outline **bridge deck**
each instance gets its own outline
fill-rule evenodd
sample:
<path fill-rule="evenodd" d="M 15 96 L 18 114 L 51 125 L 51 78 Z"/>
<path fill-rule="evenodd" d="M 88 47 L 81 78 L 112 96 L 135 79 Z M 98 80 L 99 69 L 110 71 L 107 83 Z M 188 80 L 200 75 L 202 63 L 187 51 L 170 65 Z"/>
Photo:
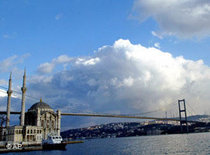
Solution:
<path fill-rule="evenodd" d="M 137 116 L 121 115 L 123 114 L 119 115 L 111 114 L 97 114 L 81 113 L 61 113 L 62 116 L 78 116 L 93 117 L 105 117 L 120 118 L 136 119 L 156 120 L 169 121 L 175 121 L 179 122 L 180 121 L 179 119 L 171 118 L 164 118 L 154 117 L 138 116 Z M 13 111 L 11 112 L 9 113 L 11 114 L 21 114 L 21 112 Z M 199 123 L 199 121 L 189 121 L 189 120 L 186 122 L 193 123 Z M 0 114 L 6 114 L 6 111 L 0 111 Z"/>
<path fill-rule="evenodd" d="M 123 118 L 138 119 L 145 119 L 160 120 L 175 121 L 179 121 L 179 120 L 171 118 L 161 118 L 153 117 L 137 116 L 122 115 L 106 114 L 96 114 L 80 113 L 61 113 L 62 116 L 84 116 L 88 117 L 86 116 L 93 117 L 108 117 L 119 118 Z M 21 114 L 21 112 L 16 112 L 15 113 L 14 111 L 9 113 L 13 114 Z M 0 111 L 0 114 L 6 114 L 6 111 Z"/>
<path fill-rule="evenodd" d="M 137 119 L 145 119 L 160 120 L 175 121 L 179 121 L 179 120 L 171 118 L 161 118 L 153 117 L 137 116 L 121 115 L 105 114 L 96 114 L 80 113 L 61 113 L 61 115 L 66 116 L 82 116 L 97 117 L 109 117 L 118 118 L 122 118 Z"/>

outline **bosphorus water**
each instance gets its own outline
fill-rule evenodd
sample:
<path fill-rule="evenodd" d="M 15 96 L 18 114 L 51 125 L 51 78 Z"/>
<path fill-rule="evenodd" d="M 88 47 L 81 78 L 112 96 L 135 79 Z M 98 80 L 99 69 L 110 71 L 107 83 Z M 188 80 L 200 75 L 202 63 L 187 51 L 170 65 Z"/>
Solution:
<path fill-rule="evenodd" d="M 83 143 L 77 144 L 72 144 L 68 145 L 66 151 L 44 151 L 26 152 L 20 154 L 30 155 L 87 155 L 139 155 L 145 154 L 145 155 L 149 154 L 153 155 L 154 154 L 160 155 L 165 154 L 170 154 L 187 155 L 185 154 L 194 155 L 194 154 L 205 155 L 210 154 L 210 133 L 198 133 L 194 134 L 181 134 L 171 135 L 149 136 L 119 138 L 95 139 L 87 140 Z M 11 154 L 18 154 L 20 153 L 8 153 Z"/>

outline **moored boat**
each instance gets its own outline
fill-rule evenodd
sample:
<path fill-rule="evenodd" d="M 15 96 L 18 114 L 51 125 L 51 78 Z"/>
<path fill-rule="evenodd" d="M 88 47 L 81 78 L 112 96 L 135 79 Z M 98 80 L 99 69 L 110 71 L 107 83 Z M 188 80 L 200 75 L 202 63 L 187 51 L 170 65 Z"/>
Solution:
<path fill-rule="evenodd" d="M 68 143 L 63 142 L 63 140 L 61 136 L 55 135 L 48 135 L 48 137 L 45 141 L 44 139 L 42 144 L 43 150 L 64 150 L 67 148 L 65 148 L 67 144 Z"/>

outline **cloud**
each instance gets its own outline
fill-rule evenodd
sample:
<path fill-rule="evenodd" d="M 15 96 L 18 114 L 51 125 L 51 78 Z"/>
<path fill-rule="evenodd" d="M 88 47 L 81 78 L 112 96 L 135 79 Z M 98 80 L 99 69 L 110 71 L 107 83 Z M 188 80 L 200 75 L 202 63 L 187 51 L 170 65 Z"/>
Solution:
<path fill-rule="evenodd" d="M 91 57 L 73 58 L 66 56 L 65 62 L 71 61 L 71 67 L 62 71 L 57 71 L 49 76 L 48 75 L 34 76 L 30 83 L 28 90 L 28 93 L 34 96 L 43 97 L 44 100 L 56 109 L 58 108 L 62 110 L 62 112 L 91 112 L 110 113 L 117 110 L 120 113 L 141 113 L 147 111 L 153 111 L 158 109 L 167 110 L 168 112 L 177 114 L 177 100 L 185 98 L 187 103 L 196 110 L 197 114 L 199 113 L 210 112 L 210 107 L 209 102 L 210 98 L 209 94 L 210 88 L 210 67 L 205 65 L 202 60 L 193 61 L 185 59 L 181 56 L 177 57 L 173 57 L 170 53 L 154 48 L 148 48 L 138 44 L 133 44 L 128 40 L 119 39 L 111 46 L 104 46 L 100 48 Z M 63 62 L 56 58 L 51 61 L 54 62 Z"/>
<path fill-rule="evenodd" d="M 156 42 L 154 45 L 154 47 L 158 48 L 159 50 L 160 48 L 160 43 Z"/>
<path fill-rule="evenodd" d="M 46 74 L 51 73 L 54 71 L 57 66 L 62 65 L 65 70 L 67 66 L 70 65 L 74 64 L 75 65 L 86 65 L 84 66 L 94 65 L 100 61 L 100 59 L 98 57 L 94 58 L 90 58 L 86 57 L 82 58 L 82 57 L 77 58 L 73 58 L 66 55 L 61 55 L 56 58 L 54 58 L 51 62 L 47 62 L 39 65 L 38 70 L 37 68 L 38 73 L 42 74 Z"/>
<path fill-rule="evenodd" d="M 7 99 L 8 94 L 7 96 L 7 91 L 2 89 L 0 89 L 0 98 L 2 98 L 6 97 Z M 18 94 L 13 93 L 12 95 L 12 99 L 13 98 L 21 99 L 21 96 Z M 5 104 L 5 106 L 6 106 L 6 105 Z"/>
<path fill-rule="evenodd" d="M 13 39 L 17 37 L 17 33 L 15 32 L 11 33 L 6 33 L 1 36 L 5 39 Z M 1 18 L 0 20 L 1 22 Z"/>
<path fill-rule="evenodd" d="M 71 62 L 73 59 L 74 58 L 69 57 L 66 55 L 62 55 L 54 59 L 50 62 L 47 62 L 39 65 L 38 70 L 37 68 L 38 73 L 43 74 L 51 73 L 54 69 L 56 66 L 57 65 L 63 64 L 64 65 L 64 69 L 65 68 L 67 64 Z"/>
<path fill-rule="evenodd" d="M 6 34 L 5 35 L 4 33 L 3 38 L 8 39 L 12 38 L 11 37 L 10 35 Z"/>
<path fill-rule="evenodd" d="M 16 72 L 18 70 L 17 67 L 18 64 L 22 64 L 27 57 L 31 55 L 28 53 L 25 54 L 20 56 L 14 55 L 3 60 L 0 60 L 0 73 L 9 72 L 13 71 Z"/>
<path fill-rule="evenodd" d="M 209 28 L 210 22 L 209 18 L 210 14 L 210 2 L 207 0 L 199 1 L 201 0 L 187 0 L 183 1 L 173 0 L 169 1 L 161 0 L 149 0 L 145 1 L 141 0 L 135 0 L 134 5 L 134 10 L 136 17 L 137 18 L 142 22 L 151 17 L 155 20 L 156 20 L 159 26 L 160 30 L 159 34 L 164 35 L 171 35 L 176 36 L 180 38 L 188 38 L 197 37 L 199 38 L 204 37 L 208 37 L 210 34 L 210 26 Z"/>
<path fill-rule="evenodd" d="M 0 85 L 2 86 L 3 85 L 7 85 L 7 81 L 0 79 Z"/>
<path fill-rule="evenodd" d="M 56 20 L 60 20 L 63 16 L 63 15 L 64 14 L 60 13 L 56 15 L 55 18 Z"/>
<path fill-rule="evenodd" d="M 158 35 L 155 31 L 151 31 L 151 34 L 154 36 L 160 38 L 158 39 L 163 39 L 163 38 L 159 33 Z"/>
<path fill-rule="evenodd" d="M 38 72 L 45 73 L 51 73 L 55 66 L 55 64 L 51 63 L 43 63 L 45 64 L 41 64 L 38 69 Z"/>
<path fill-rule="evenodd" d="M 92 58 L 87 60 L 87 59 L 82 58 L 78 58 L 75 63 L 78 64 L 82 64 L 86 66 L 89 65 L 94 65 L 100 61 L 100 60 L 97 56 L 96 58 Z"/>
<path fill-rule="evenodd" d="M 15 55 L 12 56 L 1 61 L 0 66 L 0 72 L 5 72 L 10 68 L 16 63 L 15 60 L 16 58 L 17 60 L 17 56 Z"/>
<path fill-rule="evenodd" d="M 7 91 L 0 89 L 0 98 L 8 96 L 7 95 Z"/>

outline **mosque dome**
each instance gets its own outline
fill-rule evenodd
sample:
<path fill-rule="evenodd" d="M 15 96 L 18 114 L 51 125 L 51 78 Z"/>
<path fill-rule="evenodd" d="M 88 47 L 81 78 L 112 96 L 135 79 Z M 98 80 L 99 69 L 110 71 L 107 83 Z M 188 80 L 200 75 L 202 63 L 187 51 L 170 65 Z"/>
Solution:
<path fill-rule="evenodd" d="M 32 105 L 30 109 L 28 110 L 35 110 L 39 108 L 41 110 L 53 111 L 53 110 L 48 104 L 43 102 L 41 98 L 40 101 L 41 102 L 38 102 Z"/>

